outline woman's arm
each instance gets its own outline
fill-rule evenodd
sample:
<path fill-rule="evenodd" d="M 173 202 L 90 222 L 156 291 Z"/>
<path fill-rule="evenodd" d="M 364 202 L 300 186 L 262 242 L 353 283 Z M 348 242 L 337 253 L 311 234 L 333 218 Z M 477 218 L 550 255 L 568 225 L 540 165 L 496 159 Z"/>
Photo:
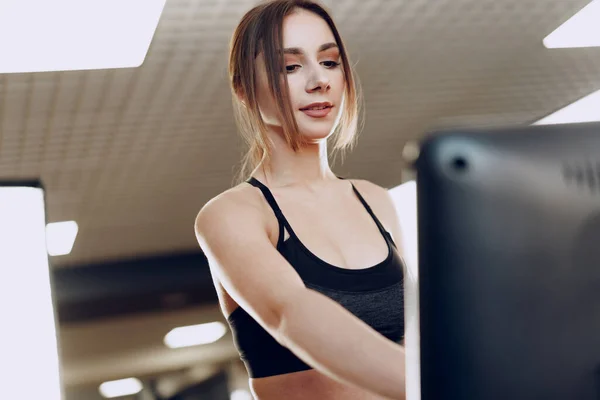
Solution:
<path fill-rule="evenodd" d="M 240 196 L 241 192 L 226 192 L 210 202 L 200 211 L 196 219 L 195 229 L 198 241 L 209 261 L 210 266 L 229 295 L 281 344 L 287 347 L 306 363 L 334 379 L 350 385 L 354 385 L 391 399 L 405 399 L 405 355 L 402 347 L 386 339 L 337 303 L 324 295 L 306 288 L 296 272 L 274 247 L 267 234 L 267 222 L 264 210 L 260 205 L 247 191 Z"/>

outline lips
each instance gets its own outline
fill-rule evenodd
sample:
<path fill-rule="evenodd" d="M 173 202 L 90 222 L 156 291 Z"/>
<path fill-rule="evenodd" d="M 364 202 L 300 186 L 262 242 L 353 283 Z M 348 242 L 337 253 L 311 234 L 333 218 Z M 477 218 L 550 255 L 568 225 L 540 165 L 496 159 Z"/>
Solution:
<path fill-rule="evenodd" d="M 309 117 L 318 118 L 323 118 L 327 116 L 330 112 L 333 107 L 332 103 L 324 102 L 319 103 L 313 103 L 307 106 L 299 109 Z"/>
<path fill-rule="evenodd" d="M 312 110 L 322 110 L 324 109 L 333 107 L 333 105 L 331 103 L 327 102 L 320 102 L 318 103 L 313 103 L 300 109 L 301 111 Z"/>

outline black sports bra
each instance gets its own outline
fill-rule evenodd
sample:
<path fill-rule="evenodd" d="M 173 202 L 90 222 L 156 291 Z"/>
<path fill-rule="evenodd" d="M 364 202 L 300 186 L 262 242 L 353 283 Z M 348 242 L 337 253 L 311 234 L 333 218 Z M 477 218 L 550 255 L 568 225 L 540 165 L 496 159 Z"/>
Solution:
<path fill-rule="evenodd" d="M 274 212 L 279 223 L 279 234 L 277 249 L 299 274 L 306 287 L 317 291 L 333 299 L 389 340 L 400 343 L 404 335 L 403 262 L 390 235 L 384 228 L 353 184 L 355 194 L 371 216 L 379 229 L 388 246 L 388 255 L 384 261 L 369 268 L 353 270 L 337 267 L 326 262 L 309 251 L 298 238 L 282 213 L 269 189 L 255 178 L 250 178 L 247 182 L 260 189 Z M 312 369 L 288 349 L 280 344 L 242 308 L 238 307 L 227 318 L 232 331 L 234 343 L 251 378 L 259 378 Z M 284 230 L 289 232 L 290 238 L 284 241 Z"/>

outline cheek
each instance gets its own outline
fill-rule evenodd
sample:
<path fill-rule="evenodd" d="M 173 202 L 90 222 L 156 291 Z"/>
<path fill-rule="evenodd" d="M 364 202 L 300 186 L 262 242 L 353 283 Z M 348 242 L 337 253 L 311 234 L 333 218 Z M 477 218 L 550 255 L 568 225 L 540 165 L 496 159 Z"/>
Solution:
<path fill-rule="evenodd" d="M 289 100 L 293 110 L 295 110 L 302 105 L 298 103 L 303 99 L 303 93 L 305 90 L 305 81 L 302 79 L 300 79 L 300 74 L 297 74 L 297 76 L 290 75 L 288 79 L 289 96 Z"/>
<path fill-rule="evenodd" d="M 271 94 L 268 88 L 268 83 L 262 79 L 257 89 L 257 98 L 258 104 L 263 120 L 270 125 L 280 126 L 281 122 L 276 105 L 276 99 Z M 301 98 L 301 91 L 303 90 L 303 84 L 300 79 L 295 79 L 296 77 L 292 75 L 287 77 L 289 90 L 290 102 L 292 109 L 295 109 L 297 105 L 295 99 Z M 280 84 L 285 85 L 284 80 Z"/>
<path fill-rule="evenodd" d="M 293 111 L 296 111 L 300 106 L 300 104 L 304 90 L 304 82 L 300 77 L 298 73 L 297 76 L 290 75 L 287 80 L 287 84 L 289 89 L 289 103 Z M 266 100 L 263 108 L 261 108 L 263 115 L 267 115 L 270 121 L 279 123 L 280 121 L 279 115 L 275 105 L 276 99 L 271 96 L 267 89 L 267 93 L 263 94 L 263 96 Z M 281 85 L 285 85 L 285 82 L 281 82 Z"/>

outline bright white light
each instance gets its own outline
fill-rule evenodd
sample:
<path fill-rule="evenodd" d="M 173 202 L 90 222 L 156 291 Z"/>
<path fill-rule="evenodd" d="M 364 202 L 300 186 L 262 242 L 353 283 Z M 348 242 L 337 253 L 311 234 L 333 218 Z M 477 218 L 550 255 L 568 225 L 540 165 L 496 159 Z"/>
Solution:
<path fill-rule="evenodd" d="M 64 221 L 66 222 L 51 223 L 46 226 L 47 246 L 48 254 L 52 256 L 57 256 L 69 254 L 73 247 L 78 231 L 78 224 L 74 221 Z"/>
<path fill-rule="evenodd" d="M 600 90 L 599 90 L 581 99 L 534 123 L 534 125 L 544 125 L 566 123 L 576 123 L 585 122 L 600 121 Z"/>
<path fill-rule="evenodd" d="M 600 46 L 600 0 L 593 0 L 585 7 L 560 26 L 543 40 L 543 43 L 546 48 L 564 48 L 587 47 L 593 47 Z"/>
<path fill-rule="evenodd" d="M 45 227 L 46 223 L 43 189 L 31 187 L 0 187 L 0 324 L 2 328 L 0 344 L 0 370 L 2 374 L 0 389 L 2 399 L 17 399 L 22 398 L 60 400 L 62 389 L 61 385 L 55 317 L 49 275 L 48 255 L 46 249 Z"/>
<path fill-rule="evenodd" d="M 177 348 L 193 346 L 207 344 L 215 342 L 225 335 L 227 330 L 224 324 L 217 322 L 203 324 L 183 327 L 179 327 L 172 330 L 165 336 L 164 344 L 170 348 Z"/>
<path fill-rule="evenodd" d="M 416 181 L 409 181 L 388 191 L 396 207 L 396 211 L 398 215 L 403 235 L 402 241 L 406 250 L 405 255 L 406 261 L 411 272 L 415 277 L 418 273 L 417 268 L 418 255 L 417 252 L 417 210 Z"/>
<path fill-rule="evenodd" d="M 1 0 L 0 5 L 0 73 L 123 68 L 140 66 L 144 61 L 165 4 L 166 0 L 112 0 L 92 1 L 70 0 Z"/>
<path fill-rule="evenodd" d="M 235 390 L 231 393 L 230 400 L 252 400 L 252 398 L 251 394 L 247 391 L 242 389 L 237 389 L 239 390 Z"/>
<path fill-rule="evenodd" d="M 106 398 L 112 398 L 125 396 L 137 394 L 141 391 L 143 387 L 141 382 L 136 378 L 129 378 L 113 381 L 105 382 L 100 385 L 99 391 L 102 396 Z"/>
<path fill-rule="evenodd" d="M 417 194 L 417 186 L 415 181 L 409 181 L 388 191 L 396 209 L 399 218 L 402 234 L 401 242 L 409 276 L 405 281 L 405 339 L 406 361 L 406 399 L 417 399 L 421 398 L 420 389 L 420 356 L 418 289 L 418 235 Z"/>

